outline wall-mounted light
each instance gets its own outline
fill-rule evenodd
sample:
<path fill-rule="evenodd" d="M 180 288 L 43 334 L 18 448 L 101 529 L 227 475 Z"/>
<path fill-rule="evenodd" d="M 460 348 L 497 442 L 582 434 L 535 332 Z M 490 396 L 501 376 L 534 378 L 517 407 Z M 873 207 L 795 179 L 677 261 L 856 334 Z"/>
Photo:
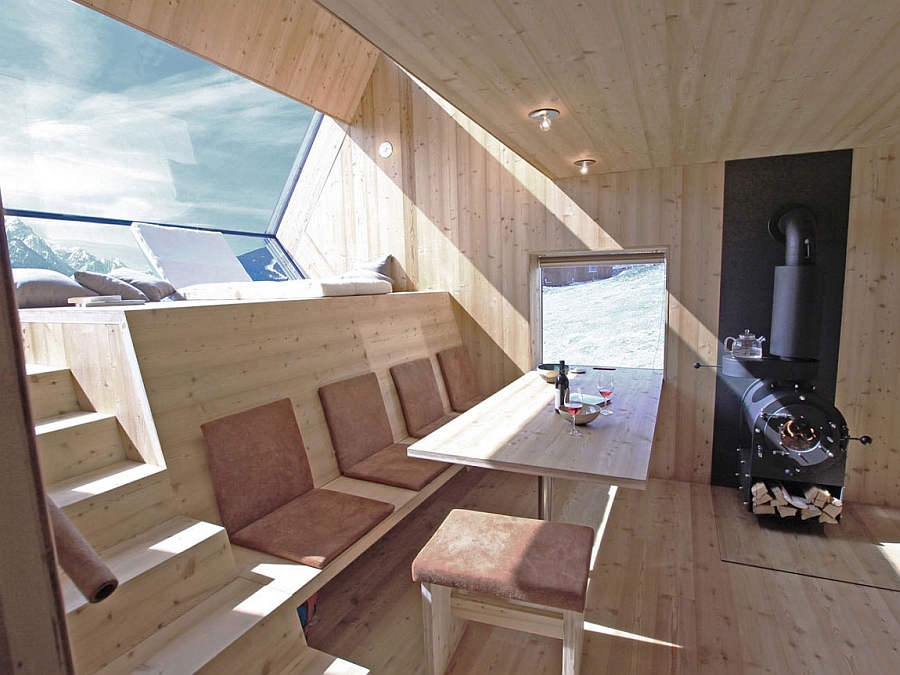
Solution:
<path fill-rule="evenodd" d="M 591 159 L 582 159 L 574 162 L 575 165 L 579 167 L 579 170 L 582 175 L 586 175 L 588 172 L 591 165 L 595 164 L 595 160 Z"/>
<path fill-rule="evenodd" d="M 539 128 L 543 131 L 548 131 L 551 125 L 551 121 L 559 116 L 559 111 L 551 108 L 543 108 L 532 111 L 528 114 L 531 119 L 539 122 Z"/>

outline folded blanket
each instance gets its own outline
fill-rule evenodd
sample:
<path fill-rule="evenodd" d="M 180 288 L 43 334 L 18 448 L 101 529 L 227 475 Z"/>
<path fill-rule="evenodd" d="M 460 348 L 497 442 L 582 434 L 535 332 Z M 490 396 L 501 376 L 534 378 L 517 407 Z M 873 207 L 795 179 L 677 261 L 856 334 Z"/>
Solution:
<path fill-rule="evenodd" d="M 96 552 L 71 522 L 53 502 L 47 499 L 56 550 L 59 564 L 89 602 L 96 603 L 108 597 L 118 586 L 118 580 L 109 568 L 100 558 Z"/>

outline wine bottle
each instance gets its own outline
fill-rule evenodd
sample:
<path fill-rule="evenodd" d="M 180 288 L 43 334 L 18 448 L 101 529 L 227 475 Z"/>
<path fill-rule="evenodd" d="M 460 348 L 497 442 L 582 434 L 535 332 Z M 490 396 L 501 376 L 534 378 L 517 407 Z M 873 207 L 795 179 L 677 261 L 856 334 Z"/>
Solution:
<path fill-rule="evenodd" d="M 559 365 L 559 369 L 556 380 L 556 385 L 554 410 L 558 414 L 560 409 L 567 401 L 569 392 L 569 383 L 566 373 L 565 360 L 560 360 Z"/>

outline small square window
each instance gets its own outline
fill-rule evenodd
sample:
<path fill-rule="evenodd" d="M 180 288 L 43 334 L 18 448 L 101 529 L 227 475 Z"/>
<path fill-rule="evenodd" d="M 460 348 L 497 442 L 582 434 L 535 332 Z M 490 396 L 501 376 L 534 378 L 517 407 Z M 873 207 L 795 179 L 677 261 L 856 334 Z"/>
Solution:
<path fill-rule="evenodd" d="M 541 362 L 556 362 L 561 359 L 573 364 L 662 369 L 664 365 L 667 306 L 666 265 L 663 254 L 617 255 L 570 256 L 543 256 L 539 258 L 541 293 Z"/>

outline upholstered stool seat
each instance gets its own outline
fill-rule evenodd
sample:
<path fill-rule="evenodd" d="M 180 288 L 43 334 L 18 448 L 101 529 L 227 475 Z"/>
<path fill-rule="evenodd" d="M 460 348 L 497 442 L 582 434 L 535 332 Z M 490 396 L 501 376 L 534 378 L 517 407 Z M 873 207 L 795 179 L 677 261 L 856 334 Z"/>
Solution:
<path fill-rule="evenodd" d="M 563 639 L 563 675 L 578 675 L 583 641 L 584 609 L 594 535 L 592 527 L 456 509 L 451 512 L 412 563 L 412 577 L 422 585 L 426 662 L 426 674 L 441 675 L 446 668 L 463 632 L 465 620 L 472 620 Z"/>

